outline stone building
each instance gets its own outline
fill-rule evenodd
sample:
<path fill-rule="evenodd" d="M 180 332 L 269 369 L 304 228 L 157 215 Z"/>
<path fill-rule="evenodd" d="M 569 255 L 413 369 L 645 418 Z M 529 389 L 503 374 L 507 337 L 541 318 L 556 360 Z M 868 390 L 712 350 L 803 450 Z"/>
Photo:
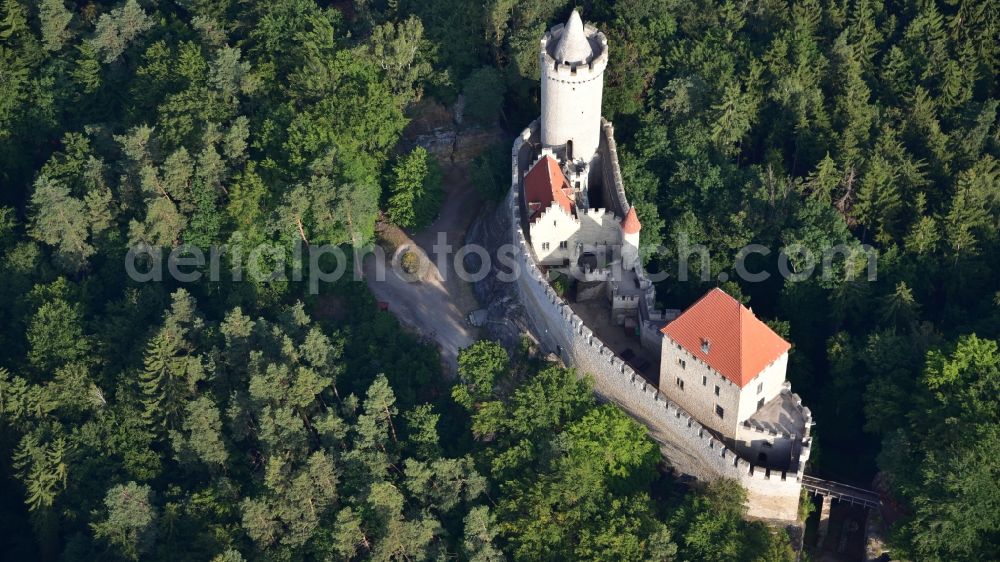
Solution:
<path fill-rule="evenodd" d="M 786 466 L 794 453 L 792 443 L 806 434 L 805 420 L 798 407 L 790 401 L 787 390 L 786 373 L 790 345 L 738 301 L 717 287 L 709 292 L 661 330 L 663 336 L 658 386 L 666 396 L 721 436 L 737 450 L 752 456 L 754 461 L 769 466 Z M 758 427 L 781 427 L 786 436 L 761 437 Z"/>

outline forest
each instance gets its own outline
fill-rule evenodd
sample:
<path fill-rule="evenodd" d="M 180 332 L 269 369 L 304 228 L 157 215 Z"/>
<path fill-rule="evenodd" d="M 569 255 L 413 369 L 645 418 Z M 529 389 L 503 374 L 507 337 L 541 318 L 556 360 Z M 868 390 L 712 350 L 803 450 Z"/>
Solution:
<path fill-rule="evenodd" d="M 596 403 L 585 377 L 541 359 L 528 343 L 511 352 L 484 340 L 460 353 L 457 381 L 445 377 L 437 350 L 379 308 L 364 283 L 345 278 L 314 293 L 288 277 L 138 283 L 124 273 L 128 249 L 227 246 L 225 261 L 268 243 L 270 266 L 293 269 L 299 244 L 359 247 L 373 243 L 379 219 L 413 229 L 428 225 L 441 202 L 441 170 L 429 153 L 402 140 L 422 101 L 464 102 L 469 125 L 514 135 L 538 115 L 537 39 L 575 8 L 607 34 L 612 52 L 604 89 L 604 115 L 615 123 L 626 189 L 642 220 L 644 247 L 689 240 L 712 250 L 705 282 L 668 278 L 657 286 L 662 307 L 685 308 L 731 268 L 738 250 L 752 242 L 776 249 L 749 269 L 777 272 L 780 248 L 873 247 L 878 253 L 877 280 L 868 280 L 848 259 L 830 276 L 723 284 L 794 345 L 787 375 L 817 421 L 811 472 L 869 488 L 877 473 L 899 514 L 888 540 L 896 559 L 958 561 L 1000 559 L 1000 96 L 1000 3 L 993 1 L 763 0 L 756 2 L 694 0 L 337 0 L 0 0 L 0 530 L 0 560 L 565 560 L 790 561 L 796 558 L 785 530 L 743 519 L 743 490 L 733 482 L 687 487 L 660 469 L 659 450 L 644 428 L 614 406 Z M 488 205 L 506 192 L 509 144 L 480 155 L 470 173 Z M 649 252 L 649 270 L 675 271 L 677 257 Z"/>

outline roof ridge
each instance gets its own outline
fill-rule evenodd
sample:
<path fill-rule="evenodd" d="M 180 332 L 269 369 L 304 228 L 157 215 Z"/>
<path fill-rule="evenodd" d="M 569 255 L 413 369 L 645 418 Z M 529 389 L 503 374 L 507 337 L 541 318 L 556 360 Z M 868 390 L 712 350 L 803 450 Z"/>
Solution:
<path fill-rule="evenodd" d="M 748 367 L 746 363 L 746 359 L 747 355 L 744 351 L 744 339 L 743 337 L 745 328 L 744 319 L 745 321 L 746 312 L 752 314 L 739 300 L 732 297 L 738 308 L 739 322 L 739 327 L 737 333 L 738 343 L 738 347 L 740 355 L 740 374 L 741 378 L 745 376 Z"/>

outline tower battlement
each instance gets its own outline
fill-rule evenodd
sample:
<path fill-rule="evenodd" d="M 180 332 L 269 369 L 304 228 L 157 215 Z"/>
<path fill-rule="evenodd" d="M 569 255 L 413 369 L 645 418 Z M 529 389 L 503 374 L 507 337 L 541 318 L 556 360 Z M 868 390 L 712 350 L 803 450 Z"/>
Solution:
<path fill-rule="evenodd" d="M 582 83 L 594 80 L 601 79 L 608 63 L 608 42 L 604 33 L 589 25 L 584 26 L 584 32 L 594 53 L 585 60 L 573 62 L 558 59 L 554 47 L 559 44 L 565 25 L 559 24 L 546 33 L 540 42 L 540 67 L 547 70 L 545 78 L 552 80 L 559 80 L 571 83 Z"/>

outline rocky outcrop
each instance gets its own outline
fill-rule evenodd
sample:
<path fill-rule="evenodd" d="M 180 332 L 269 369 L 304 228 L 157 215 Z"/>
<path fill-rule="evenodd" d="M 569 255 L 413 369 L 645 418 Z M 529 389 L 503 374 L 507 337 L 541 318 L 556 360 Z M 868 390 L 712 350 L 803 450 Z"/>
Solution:
<path fill-rule="evenodd" d="M 487 310 L 487 316 L 482 325 L 489 339 L 497 340 L 509 350 L 515 350 L 519 344 L 522 334 L 532 334 L 533 328 L 518 297 L 516 284 L 499 280 L 497 275 L 501 270 L 501 265 L 493 258 L 489 274 L 482 280 L 473 284 L 474 293 L 478 301 Z M 511 223 L 509 209 L 502 204 L 485 207 L 470 226 L 466 234 L 466 242 L 484 247 L 490 256 L 495 258 L 500 246 L 511 243 L 510 236 Z M 479 257 L 474 253 L 470 253 L 465 258 L 466 266 L 469 271 L 479 271 Z"/>
<path fill-rule="evenodd" d="M 506 144 L 506 136 L 497 128 L 485 128 L 464 124 L 460 118 L 461 99 L 451 109 L 433 100 L 423 100 L 411 109 L 411 121 L 403 135 L 403 148 L 409 150 L 416 146 L 421 146 L 437 157 L 442 166 L 469 164 L 477 156 L 495 144 L 500 143 Z"/>

